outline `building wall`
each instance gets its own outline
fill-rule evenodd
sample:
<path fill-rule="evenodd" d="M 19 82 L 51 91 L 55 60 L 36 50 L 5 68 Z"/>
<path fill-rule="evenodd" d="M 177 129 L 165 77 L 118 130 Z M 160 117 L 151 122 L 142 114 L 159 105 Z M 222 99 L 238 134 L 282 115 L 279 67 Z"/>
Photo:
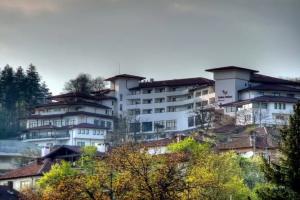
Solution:
<path fill-rule="evenodd" d="M 29 187 L 30 188 L 35 187 L 36 185 L 36 183 L 40 177 L 41 176 L 34 176 L 32 177 L 18 178 L 14 179 L 4 180 L 0 180 L 0 185 L 8 185 L 8 181 L 12 181 L 13 183 L 13 189 L 18 190 L 16 191 L 20 191 Z"/>

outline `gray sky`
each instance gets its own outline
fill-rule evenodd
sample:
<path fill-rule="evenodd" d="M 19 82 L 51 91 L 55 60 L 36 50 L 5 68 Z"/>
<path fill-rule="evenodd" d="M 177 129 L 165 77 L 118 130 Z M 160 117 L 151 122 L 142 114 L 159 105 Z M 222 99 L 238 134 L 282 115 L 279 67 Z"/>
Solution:
<path fill-rule="evenodd" d="M 89 73 L 95 76 L 107 77 L 117 74 L 119 62 L 121 67 L 121 73 L 137 74 L 157 79 L 165 79 L 201 76 L 211 78 L 211 74 L 204 72 L 205 68 L 233 65 L 255 68 L 268 75 L 293 77 L 300 76 L 300 0 L 0 0 L 0 66 L 7 64 L 24 67 L 31 63 L 37 66 L 40 73 L 54 94 L 61 92 L 64 82 L 74 77 L 81 72 Z"/>

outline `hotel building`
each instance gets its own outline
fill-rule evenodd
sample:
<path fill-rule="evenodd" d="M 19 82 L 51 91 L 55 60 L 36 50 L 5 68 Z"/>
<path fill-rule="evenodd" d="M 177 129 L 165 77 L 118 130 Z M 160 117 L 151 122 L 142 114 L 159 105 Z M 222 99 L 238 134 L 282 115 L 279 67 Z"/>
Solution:
<path fill-rule="evenodd" d="M 145 77 L 125 74 L 120 74 L 106 79 L 110 86 L 109 88 L 94 92 L 90 95 L 69 94 L 53 96 L 50 103 L 36 107 L 34 113 L 27 120 L 27 133 L 23 135 L 23 140 L 45 145 L 50 144 L 89 145 L 105 143 L 107 132 L 112 131 L 112 135 L 117 132 L 115 126 L 113 130 L 113 123 L 121 119 L 126 120 L 127 128 L 123 131 L 135 136 L 140 140 L 150 140 L 162 138 L 178 133 L 188 133 L 199 127 L 200 122 L 196 112 L 200 109 L 214 109 L 221 110 L 224 114 L 235 118 L 237 125 L 244 125 L 255 124 L 261 126 L 267 126 L 282 125 L 288 123 L 288 116 L 293 113 L 293 106 L 300 98 L 300 83 L 288 80 L 262 75 L 255 70 L 233 66 L 229 66 L 205 70 L 213 73 L 213 80 L 200 77 L 192 78 L 155 81 L 151 79 L 147 81 Z"/>
<path fill-rule="evenodd" d="M 32 114 L 26 119 L 26 131 L 21 137 L 23 141 L 33 143 L 43 147 L 45 146 L 62 145 L 74 145 L 78 146 L 95 145 L 102 149 L 105 143 L 107 134 L 113 130 L 113 121 L 112 110 L 110 107 L 100 104 L 98 97 L 77 93 L 68 93 L 62 95 L 52 96 L 47 104 L 40 105 L 35 107 Z"/>

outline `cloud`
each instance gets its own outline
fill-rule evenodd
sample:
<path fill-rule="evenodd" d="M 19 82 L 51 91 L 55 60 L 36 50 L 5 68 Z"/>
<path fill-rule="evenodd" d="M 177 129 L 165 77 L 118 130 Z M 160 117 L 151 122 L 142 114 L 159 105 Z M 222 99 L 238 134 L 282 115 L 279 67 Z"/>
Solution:
<path fill-rule="evenodd" d="M 60 8 L 56 2 L 57 1 L 51 0 L 53 1 L 41 0 L 0 0 L 0 10 L 8 12 L 15 12 L 20 13 L 26 15 L 38 15 L 44 13 L 52 13 L 56 12 L 60 10 Z"/>
<path fill-rule="evenodd" d="M 185 3 L 174 2 L 172 5 L 173 9 L 180 12 L 190 12 L 195 10 L 196 8 L 192 5 Z"/>

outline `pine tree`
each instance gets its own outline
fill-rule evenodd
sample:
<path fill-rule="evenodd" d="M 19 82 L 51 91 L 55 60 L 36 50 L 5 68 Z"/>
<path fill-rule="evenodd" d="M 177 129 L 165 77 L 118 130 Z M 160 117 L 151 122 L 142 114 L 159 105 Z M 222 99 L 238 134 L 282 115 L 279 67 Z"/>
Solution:
<path fill-rule="evenodd" d="M 271 188 L 267 188 L 268 192 L 259 191 L 263 199 L 283 199 L 280 197 L 286 198 L 287 196 L 281 194 L 286 193 L 290 193 L 290 196 L 293 196 L 294 199 L 300 199 L 300 102 L 294 106 L 294 114 L 290 118 L 289 122 L 289 126 L 281 130 L 281 141 L 279 150 L 280 150 L 281 155 L 280 159 L 278 163 L 269 163 L 265 161 L 264 168 L 264 172 L 267 179 L 271 184 L 276 185 Z M 267 194 L 269 196 L 263 196 Z"/>

